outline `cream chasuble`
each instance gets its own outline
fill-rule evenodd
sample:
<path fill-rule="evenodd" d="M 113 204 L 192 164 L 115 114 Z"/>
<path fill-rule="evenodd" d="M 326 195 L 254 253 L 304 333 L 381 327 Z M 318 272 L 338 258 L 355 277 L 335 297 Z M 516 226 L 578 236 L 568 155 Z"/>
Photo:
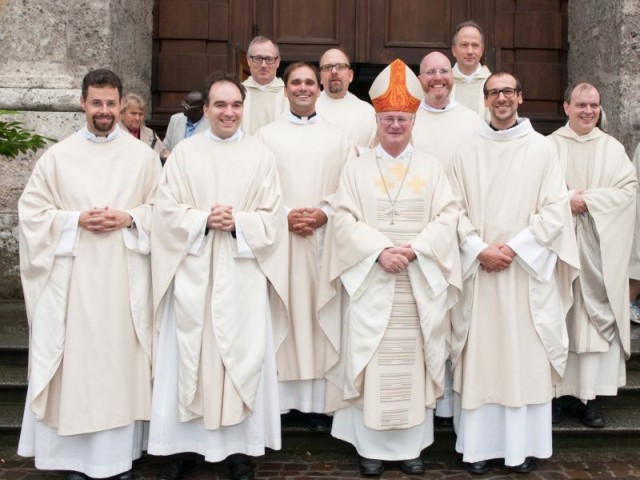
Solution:
<path fill-rule="evenodd" d="M 559 155 L 561 165 L 571 196 L 574 190 L 581 190 L 589 211 L 574 217 L 581 267 L 580 277 L 574 282 L 574 303 L 567 316 L 570 353 L 580 354 L 609 351 L 612 342 L 621 342 L 624 356 L 618 346 L 614 367 L 607 372 L 608 379 L 599 378 L 600 385 L 592 383 L 597 378 L 580 375 L 580 368 L 568 368 L 566 377 L 557 387 L 557 395 L 572 395 L 587 401 L 600 394 L 614 394 L 620 378 L 624 385 L 624 357 L 630 355 L 630 327 L 628 301 L 628 277 L 622 273 L 628 268 L 633 242 L 633 229 L 635 218 L 637 179 L 635 172 L 622 144 L 596 127 L 588 134 L 579 136 L 566 126 L 556 131 L 551 137 Z"/>
<path fill-rule="evenodd" d="M 452 164 L 453 189 L 463 201 L 464 216 L 459 226 L 464 282 L 463 299 L 452 311 L 452 359 L 454 371 L 454 389 L 461 395 L 462 409 L 475 409 L 487 404 L 515 407 L 549 402 L 553 395 L 553 386 L 564 373 L 568 350 L 567 334 L 564 319 L 571 302 L 570 282 L 575 278 L 578 259 L 566 189 L 556 154 L 549 142 L 534 131 L 528 119 L 520 119 L 517 126 L 505 131 L 494 131 L 485 123 L 479 133 L 457 151 Z M 487 273 L 478 267 L 477 253 L 493 242 L 506 242 L 518 254 L 509 268 L 497 273 Z M 473 236 L 478 237 L 477 248 L 472 245 Z"/>
<path fill-rule="evenodd" d="M 417 112 L 412 137 L 412 143 L 416 149 L 425 151 L 439 159 L 442 163 L 444 170 L 448 172 L 453 155 L 458 147 L 464 144 L 467 138 L 476 133 L 483 122 L 478 114 L 456 101 L 451 101 L 445 109 L 435 109 L 427 105 L 423 99 Z"/>
<path fill-rule="evenodd" d="M 450 99 L 455 100 L 478 114 L 483 119 L 489 120 L 490 116 L 484 105 L 483 85 L 491 73 L 487 67 L 479 64 L 477 70 L 468 76 L 463 74 L 459 69 L 457 63 L 453 67 L 453 74 L 454 84 Z"/>
<path fill-rule="evenodd" d="M 353 150 L 352 143 L 341 132 L 318 116 L 300 119 L 288 112 L 285 117 L 262 128 L 255 136 L 268 146 L 274 154 L 282 187 L 284 203 L 287 209 L 313 207 L 329 210 L 342 167 Z M 331 347 L 318 323 L 317 312 L 318 278 L 324 244 L 325 225 L 306 238 L 289 232 L 288 274 L 290 279 L 289 288 L 288 324 L 286 337 L 275 336 L 277 354 L 278 376 L 279 381 L 323 379 L 326 368 L 326 357 Z"/>
<path fill-rule="evenodd" d="M 180 423 L 195 420 L 203 423 L 206 431 L 239 424 L 253 413 L 266 355 L 264 331 L 269 321 L 269 290 L 272 286 L 274 304 L 286 301 L 287 272 L 280 268 L 286 257 L 287 241 L 282 236 L 287 228 L 273 155 L 262 143 L 249 136 L 236 141 L 215 141 L 208 131 L 183 141 L 173 150 L 158 187 L 158 197 L 153 217 L 154 232 L 152 258 L 154 281 L 154 301 L 158 320 L 164 317 L 167 308 L 174 308 L 178 351 L 177 392 Z M 218 203 L 233 206 L 238 242 L 227 232 L 204 229 L 211 207 Z M 157 362 L 161 362 L 162 351 L 157 351 Z M 277 336 L 283 328 L 273 325 Z"/>
<path fill-rule="evenodd" d="M 243 117 L 242 128 L 246 134 L 254 135 L 261 127 L 268 124 L 281 117 L 283 113 L 289 106 L 284 94 L 284 83 L 280 78 L 276 78 L 268 84 L 263 86 L 259 84 L 250 76 L 243 83 L 246 89 L 246 96 L 243 108 Z"/>
<path fill-rule="evenodd" d="M 74 134 L 48 149 L 38 161 L 19 201 L 21 274 L 30 328 L 30 402 L 27 406 L 39 421 L 56 429 L 58 435 L 73 435 L 106 430 L 149 419 L 151 392 L 151 338 L 152 315 L 148 236 L 153 198 L 161 166 L 157 156 L 149 147 L 117 128 L 108 142 L 88 141 L 86 129 Z M 107 207 L 130 213 L 138 229 L 122 229 L 109 233 L 95 234 L 78 227 L 79 213 L 94 207 Z"/>
<path fill-rule="evenodd" d="M 329 96 L 323 91 L 317 101 L 316 106 L 318 114 L 324 119 L 338 128 L 358 147 L 365 148 L 372 148 L 375 144 L 377 128 L 375 115 L 375 111 L 371 104 L 361 100 L 354 95 L 348 92 L 346 96 L 340 99 L 335 99 Z"/>
<path fill-rule="evenodd" d="M 636 200 L 636 216 L 634 234 L 634 241 L 632 249 L 629 270 L 629 276 L 631 279 L 640 280 L 640 195 L 637 191 Z M 640 175 L 640 143 L 636 148 L 632 161 L 637 175 Z"/>
<path fill-rule="evenodd" d="M 347 163 L 343 173 L 328 234 L 331 239 L 326 269 L 331 281 L 331 290 L 322 294 L 322 304 L 327 304 L 342 284 L 349 295 L 349 308 L 342 325 L 323 324 L 332 342 L 340 351 L 340 360 L 326 376 L 341 393 L 340 409 L 353 404 L 364 411 L 364 426 L 374 430 L 406 429 L 424 423 L 427 408 L 433 408 L 436 398 L 442 394 L 445 356 L 444 315 L 457 298 L 461 282 L 459 260 L 455 234 L 457 209 L 442 168 L 434 157 L 408 149 L 398 158 L 392 158 L 378 147 Z M 410 243 L 418 256 L 406 271 L 397 275 L 387 274 L 374 261 L 384 248 Z"/>

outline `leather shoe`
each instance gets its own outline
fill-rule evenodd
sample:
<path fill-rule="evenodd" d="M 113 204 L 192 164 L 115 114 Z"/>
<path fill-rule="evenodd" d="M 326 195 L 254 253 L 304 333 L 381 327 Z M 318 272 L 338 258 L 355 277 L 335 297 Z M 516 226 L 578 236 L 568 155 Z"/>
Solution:
<path fill-rule="evenodd" d="M 424 473 L 424 466 L 421 456 L 416 458 L 407 460 L 402 460 L 400 463 L 400 469 L 403 473 L 411 475 L 416 475 Z"/>
<path fill-rule="evenodd" d="M 67 480 L 87 480 L 91 477 L 89 477 L 83 473 L 75 471 L 66 471 L 64 475 L 64 479 Z"/>
<path fill-rule="evenodd" d="M 489 468 L 489 462 L 486 460 L 475 462 L 465 462 L 465 467 L 469 473 L 476 474 L 483 474 L 487 472 Z"/>
<path fill-rule="evenodd" d="M 157 480 L 180 480 L 185 473 L 192 469 L 195 461 L 186 459 L 183 454 L 178 454 L 173 456 L 169 463 L 165 464 L 157 476 Z"/>
<path fill-rule="evenodd" d="M 114 476 L 109 479 L 111 480 L 132 480 L 133 476 L 132 469 L 129 470 L 121 473 Z"/>
<path fill-rule="evenodd" d="M 598 400 L 589 400 L 585 406 L 581 409 L 580 414 L 581 420 L 585 426 L 592 428 L 603 428 L 605 425 L 605 421 L 604 416 L 601 410 L 600 403 Z"/>
<path fill-rule="evenodd" d="M 309 420 L 308 424 L 308 428 L 312 431 L 317 433 L 328 432 L 331 430 L 332 425 L 333 417 L 327 415 L 321 414 L 312 414 Z"/>
<path fill-rule="evenodd" d="M 384 468 L 382 460 L 363 458 L 365 457 L 360 457 L 359 462 L 359 469 L 361 474 L 365 476 L 379 476 L 383 474 Z"/>
<path fill-rule="evenodd" d="M 512 470 L 517 473 L 528 473 L 532 471 L 533 469 L 533 458 L 531 457 L 526 457 L 524 462 L 522 464 L 515 466 L 511 467 Z"/>
<path fill-rule="evenodd" d="M 245 454 L 233 454 L 228 457 L 231 477 L 232 480 L 254 480 L 254 471 L 249 459 L 249 457 Z"/>

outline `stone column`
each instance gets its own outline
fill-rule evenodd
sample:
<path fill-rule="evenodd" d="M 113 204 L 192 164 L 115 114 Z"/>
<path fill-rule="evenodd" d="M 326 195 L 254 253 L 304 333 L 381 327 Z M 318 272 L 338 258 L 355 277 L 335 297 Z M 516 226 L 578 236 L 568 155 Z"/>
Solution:
<path fill-rule="evenodd" d="M 607 115 L 608 123 L 608 132 L 624 144 L 630 157 L 640 139 L 640 0 L 569 0 L 568 11 L 568 37 L 569 45 L 568 70 L 570 82 L 582 80 L 595 84 L 601 92 L 602 97 L 601 101 Z"/>
<path fill-rule="evenodd" d="M 0 109 L 16 110 L 16 115 L 2 116 L 2 120 L 13 119 L 22 122 L 25 127 L 42 135 L 59 139 L 66 137 L 84 124 L 84 118 L 79 105 L 81 81 L 87 71 L 98 68 L 109 68 L 116 72 L 123 80 L 125 92 L 135 92 L 150 100 L 152 45 L 152 28 L 153 0 L 0 0 Z M 32 155 L 24 155 L 14 159 L 0 158 L 0 299 L 21 298 L 18 261 L 17 201 L 31 172 L 36 159 L 42 152 Z"/>

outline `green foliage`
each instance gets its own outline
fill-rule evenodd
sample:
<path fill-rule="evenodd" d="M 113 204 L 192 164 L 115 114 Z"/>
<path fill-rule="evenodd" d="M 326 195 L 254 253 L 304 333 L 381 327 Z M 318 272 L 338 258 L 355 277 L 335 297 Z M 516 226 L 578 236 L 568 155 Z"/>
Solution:
<path fill-rule="evenodd" d="M 15 158 L 18 154 L 30 151 L 35 152 L 40 148 L 46 146 L 47 142 L 56 142 L 56 139 L 42 136 L 31 132 L 23 128 L 20 122 L 16 121 L 4 121 L 0 120 L 0 156 L 4 156 L 10 158 Z M 4 110 L 0 110 L 0 115 L 6 115 L 15 113 L 15 112 Z"/>

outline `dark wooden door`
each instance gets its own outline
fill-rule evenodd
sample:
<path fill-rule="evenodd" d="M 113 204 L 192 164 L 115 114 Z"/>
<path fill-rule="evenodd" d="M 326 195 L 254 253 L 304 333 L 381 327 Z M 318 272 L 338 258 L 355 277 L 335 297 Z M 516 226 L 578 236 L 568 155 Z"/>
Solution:
<path fill-rule="evenodd" d="M 280 47 L 282 66 L 297 60 L 316 62 L 326 49 L 336 47 L 343 49 L 350 57 L 356 71 L 354 90 L 363 98 L 376 73 L 393 59 L 400 58 L 417 70 L 422 57 L 432 51 L 440 51 L 451 58 L 450 44 L 455 25 L 471 18 L 482 26 L 485 36 L 485 62 L 493 72 L 498 69 L 514 72 L 523 81 L 525 102 L 521 110 L 522 115 L 531 116 L 543 130 L 554 128 L 562 119 L 562 95 L 567 79 L 567 0 L 156 0 L 154 13 L 153 102 L 154 121 L 161 126 L 178 107 L 185 94 L 191 89 L 200 88 L 208 74 L 219 69 L 246 75 L 245 51 L 251 38 L 258 34 L 273 38 Z"/>

